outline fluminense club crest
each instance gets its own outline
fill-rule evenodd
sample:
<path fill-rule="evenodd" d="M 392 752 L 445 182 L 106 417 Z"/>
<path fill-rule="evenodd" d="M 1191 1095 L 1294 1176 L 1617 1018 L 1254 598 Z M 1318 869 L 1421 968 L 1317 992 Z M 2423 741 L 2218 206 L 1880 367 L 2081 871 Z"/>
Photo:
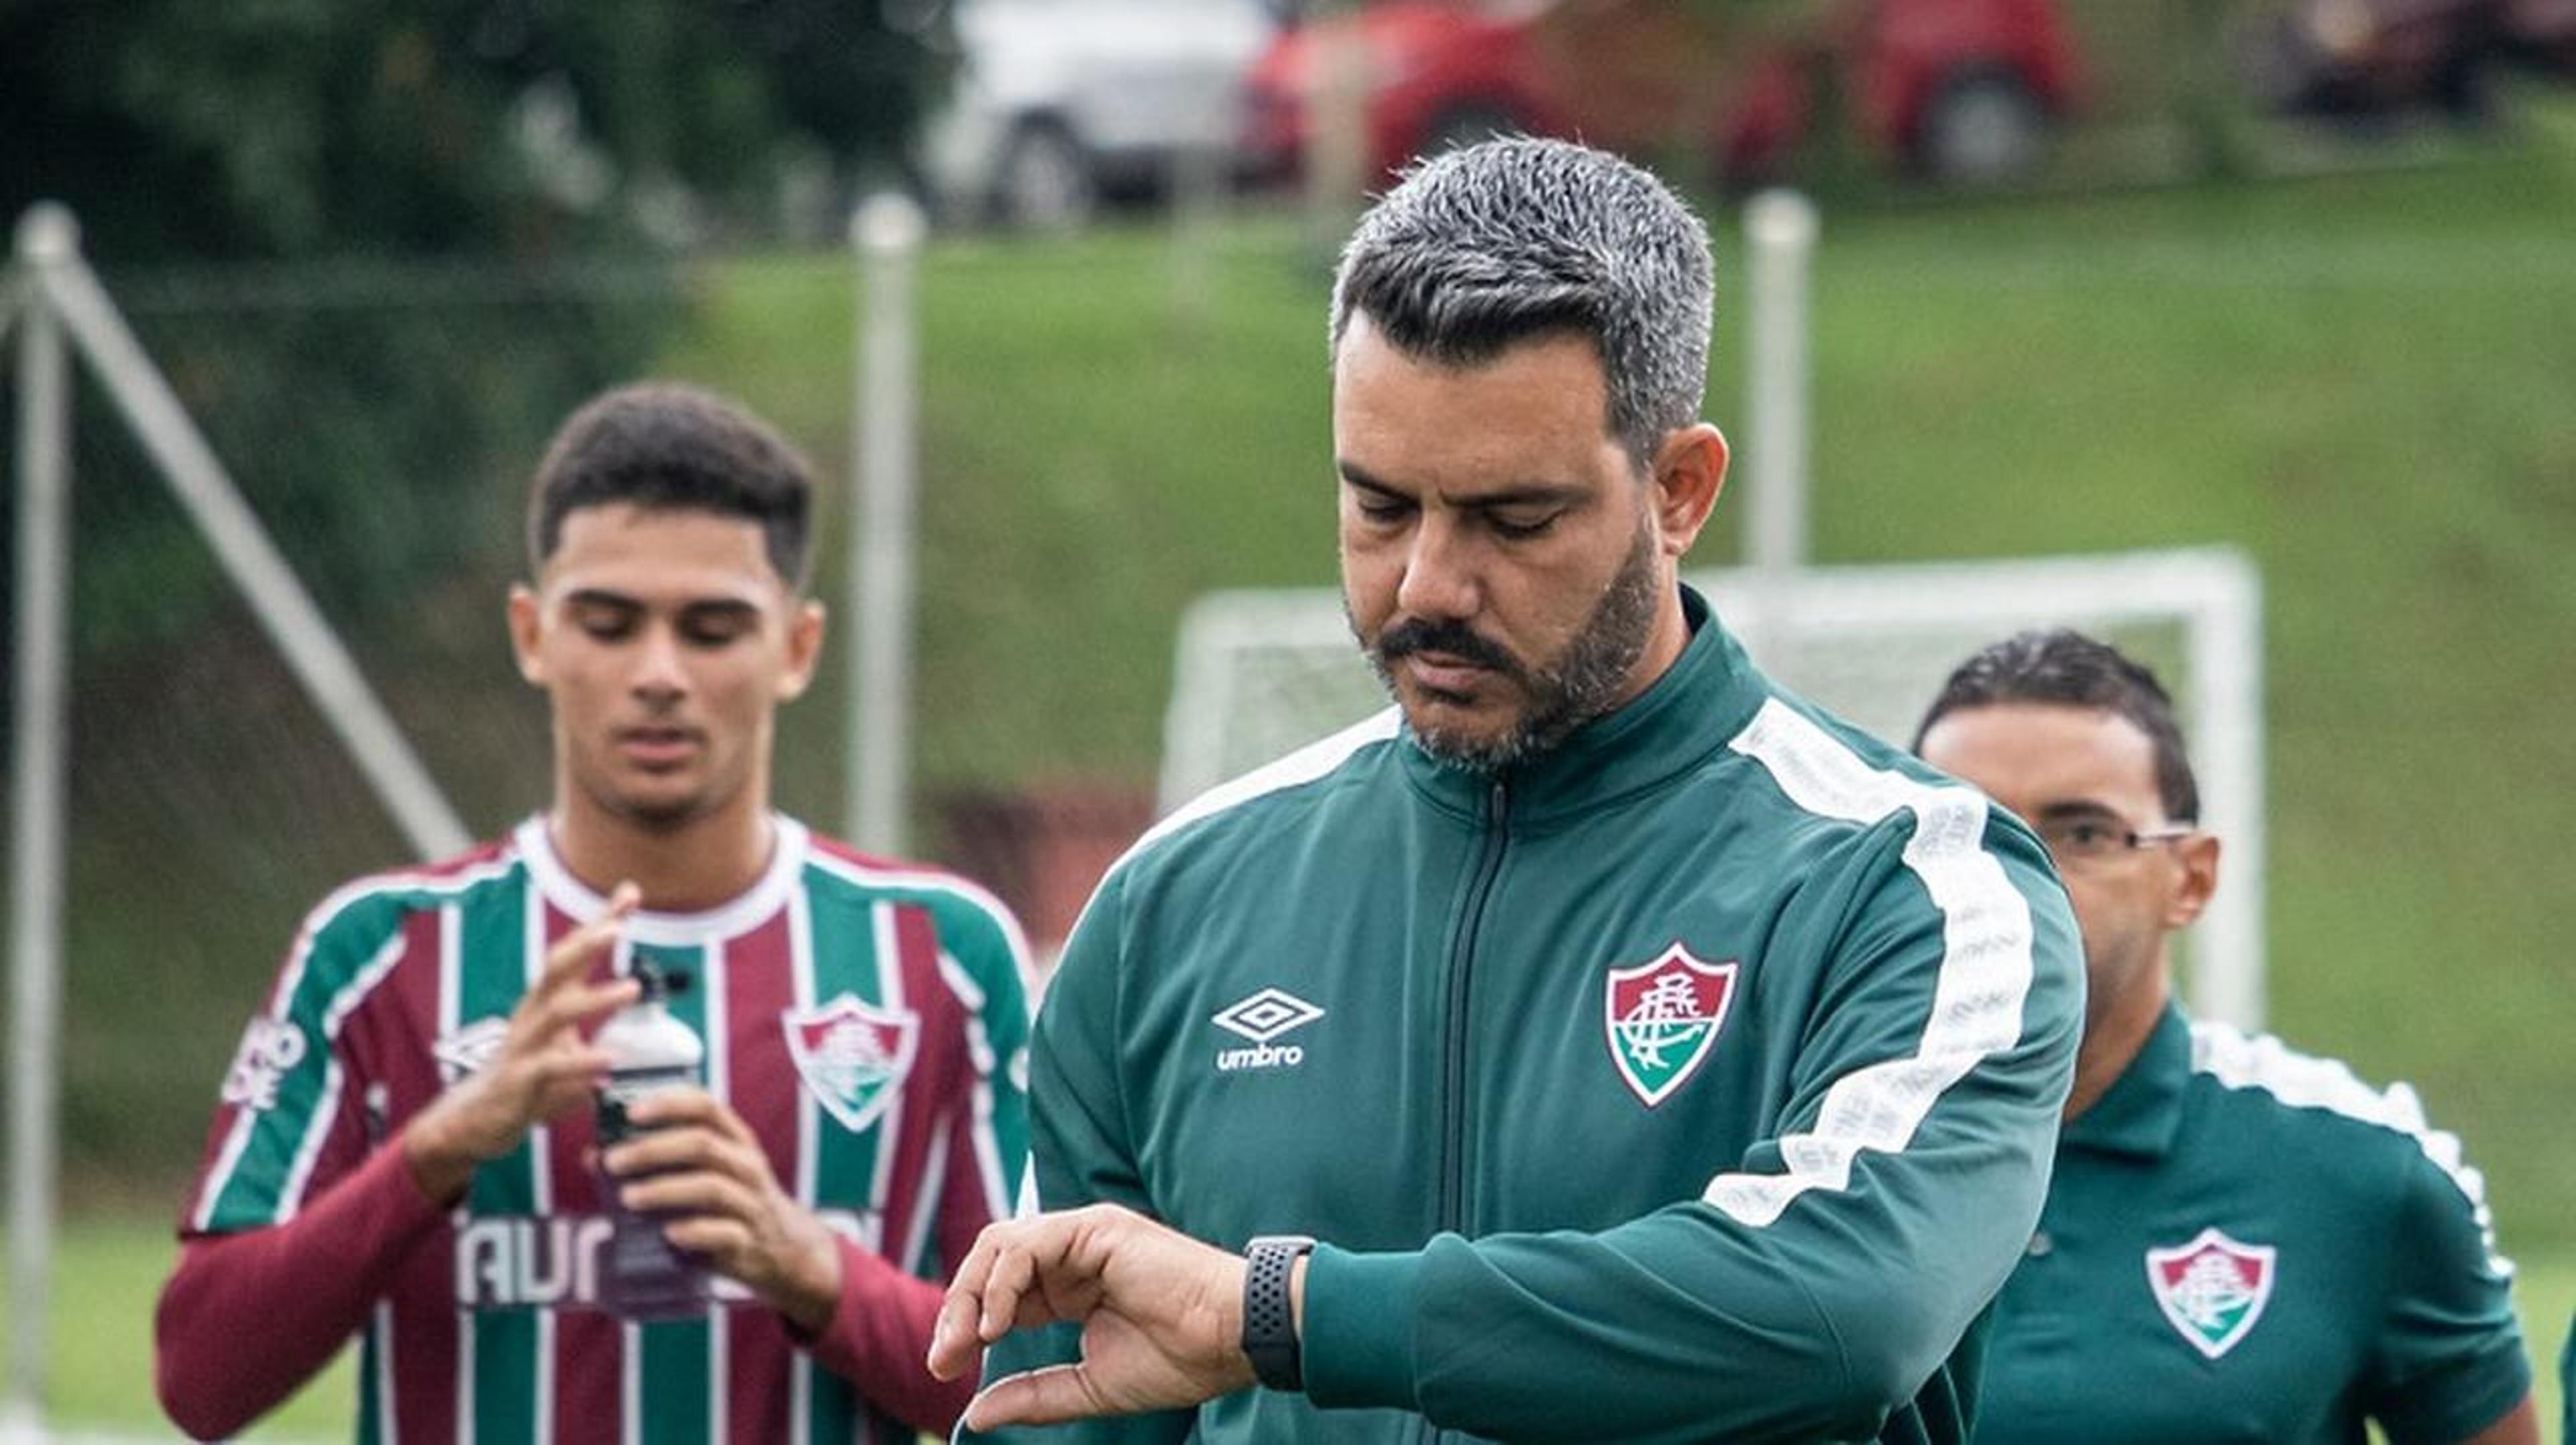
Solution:
<path fill-rule="evenodd" d="M 806 1086 L 847 1129 L 858 1132 L 872 1123 L 895 1097 L 896 1088 L 913 1063 L 918 1044 L 919 1017 L 911 1011 L 879 1008 L 845 993 L 812 1009 L 787 1011 L 782 1017 L 789 1054 Z"/>
<path fill-rule="evenodd" d="M 2166 1319 L 2206 1358 L 2217 1360 L 2243 1340 L 2257 1322 L 2273 1289 L 2277 1251 L 2274 1247 L 2242 1244 L 2210 1226 L 2182 1246 L 2147 1250 L 2146 1265 L 2151 1288 Z"/>
<path fill-rule="evenodd" d="M 1722 1028 L 1731 1001 L 1738 963 L 1705 964 L 1677 941 L 1652 963 L 1608 970 L 1605 993 L 1605 1024 L 1610 1053 L 1623 1081 L 1647 1108 L 1656 1106 L 1690 1078 L 1709 1055 Z"/>

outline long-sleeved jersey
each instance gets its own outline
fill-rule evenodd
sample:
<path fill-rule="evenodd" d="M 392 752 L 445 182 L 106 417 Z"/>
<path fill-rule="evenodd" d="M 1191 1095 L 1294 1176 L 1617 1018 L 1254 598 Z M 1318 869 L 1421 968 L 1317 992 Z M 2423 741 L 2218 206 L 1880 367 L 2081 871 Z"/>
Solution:
<path fill-rule="evenodd" d="M 1301 1327 L 1306 1395 L 1247 1389 L 1186 1414 L 1107 1421 L 1027 1438 L 1396 1441 L 1459 1436 L 1580 1441 L 1963 1440 L 1972 1419 L 1979 1315 L 2017 1261 L 2039 1211 L 2081 1021 L 2080 947 L 2064 896 L 2035 837 L 1984 799 L 1768 684 L 1694 593 L 1683 596 L 1693 640 L 1646 693 L 1537 760 L 1491 776 L 1443 766 L 1410 743 L 1392 711 L 1218 790 L 1165 821 L 1112 870 L 1084 913 L 1041 1010 L 1033 1053 L 1033 1171 L 1043 1208 L 1112 1200 L 1230 1249 L 1266 1232 L 1316 1234 Z M 988 1377 L 1070 1356 L 1073 1333 L 1063 1326 L 994 1347 Z"/>
<path fill-rule="evenodd" d="M 2440 1445 L 2473 1437 L 2523 1401 L 2532 1377 L 2509 1294 L 2511 1267 L 2496 1251 L 2481 1175 L 2465 1164 L 2457 1137 L 2431 1129 L 2411 1089 L 2372 1090 L 2341 1065 L 2168 1008 L 2140 1053 L 2100 1099 L 2066 1127 L 2040 1229 L 1996 1304 L 1980 1445 L 2038 1445 L 2074 1439 L 2105 1445 L 2176 1441 L 2359 1445 L 2373 1419 L 2400 1445 Z"/>
<path fill-rule="evenodd" d="M 400 1129 L 445 1087 L 485 1063 L 550 942 L 606 906 L 555 857 L 541 819 L 453 863 L 349 884 L 311 913 L 225 1079 L 201 1174 L 182 1218 L 183 1258 L 163 1296 L 156 1332 L 163 1402 L 193 1435 L 226 1435 L 279 1401 L 356 1331 L 364 1337 L 356 1429 L 361 1441 L 903 1441 L 952 1421 L 965 1396 L 930 1379 L 923 1362 L 940 1287 L 929 1279 L 1007 1208 L 1025 1157 L 1023 941 L 1000 903 L 958 878 L 852 853 L 780 817 L 773 863 L 746 894 L 704 914 L 633 914 L 611 968 L 633 952 L 690 981 L 670 1007 L 706 1044 L 706 1086 L 753 1128 L 781 1185 L 842 1235 L 843 1295 L 832 1322 L 811 1339 L 725 1281 L 702 1317 L 632 1325 L 597 1309 L 597 1271 L 607 1228 L 587 1112 L 538 1127 L 515 1153 L 482 1166 L 452 1211 L 425 1201 L 401 1158 Z"/>

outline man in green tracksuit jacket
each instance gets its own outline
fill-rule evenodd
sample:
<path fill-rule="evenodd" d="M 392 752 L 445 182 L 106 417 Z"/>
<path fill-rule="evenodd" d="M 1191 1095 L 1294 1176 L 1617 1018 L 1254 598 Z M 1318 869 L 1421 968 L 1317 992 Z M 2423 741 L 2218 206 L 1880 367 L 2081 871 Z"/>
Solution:
<path fill-rule="evenodd" d="M 1979 1313 L 2010 1271 L 2038 1213 L 2081 1014 L 2081 967 L 2070 913 L 2037 839 L 1979 796 L 1772 687 L 1674 570 L 1716 500 L 1725 443 L 1701 420 L 1711 272 L 1700 224 L 1652 176 L 1581 146 L 1511 139 L 1454 151 L 1421 167 L 1365 218 L 1341 264 L 1333 321 L 1341 557 L 1353 628 L 1399 706 L 1202 798 L 1161 824 L 1109 873 L 1077 928 L 1036 1026 L 1032 1084 L 1035 1212 L 989 1229 L 957 1271 L 931 1356 L 948 1376 L 994 1345 L 963 1439 L 1023 1423 L 1120 1414 L 1032 1438 L 1409 1441 L 1453 1435 L 1556 1440 L 1963 1440 L 1973 1418 Z"/>

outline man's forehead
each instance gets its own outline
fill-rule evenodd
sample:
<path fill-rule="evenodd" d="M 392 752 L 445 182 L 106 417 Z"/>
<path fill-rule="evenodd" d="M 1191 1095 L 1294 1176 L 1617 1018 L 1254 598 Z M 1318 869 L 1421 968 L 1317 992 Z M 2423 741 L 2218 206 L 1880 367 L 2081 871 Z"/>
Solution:
<path fill-rule="evenodd" d="M 557 545 L 541 566 L 538 585 L 549 593 L 607 592 L 642 600 L 671 601 L 693 597 L 763 602 L 788 590 L 771 561 L 761 526 L 747 518 L 695 508 L 646 508 L 622 503 L 577 509 L 564 517 Z"/>
<path fill-rule="evenodd" d="M 2032 805 L 2141 792 L 2153 797 L 2156 789 L 2154 743 L 2136 724 L 2112 710 L 2054 703 L 2017 701 L 1961 707 L 1944 715 L 1924 734 L 1923 753 L 1929 762 L 1996 791 L 2007 789 L 2023 794 L 2021 801 Z"/>

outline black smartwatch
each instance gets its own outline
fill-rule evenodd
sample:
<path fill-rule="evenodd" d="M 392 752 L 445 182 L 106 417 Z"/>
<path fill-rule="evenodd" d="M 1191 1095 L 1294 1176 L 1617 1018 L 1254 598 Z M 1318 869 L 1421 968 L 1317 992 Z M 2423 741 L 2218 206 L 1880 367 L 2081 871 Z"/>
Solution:
<path fill-rule="evenodd" d="M 1247 1243 L 1241 1345 L 1260 1384 L 1273 1390 L 1302 1391 L 1303 1381 L 1300 1341 L 1294 1325 L 1290 1288 L 1296 1261 L 1311 1252 L 1317 1242 L 1309 1236 L 1277 1235 L 1255 1237 Z"/>

